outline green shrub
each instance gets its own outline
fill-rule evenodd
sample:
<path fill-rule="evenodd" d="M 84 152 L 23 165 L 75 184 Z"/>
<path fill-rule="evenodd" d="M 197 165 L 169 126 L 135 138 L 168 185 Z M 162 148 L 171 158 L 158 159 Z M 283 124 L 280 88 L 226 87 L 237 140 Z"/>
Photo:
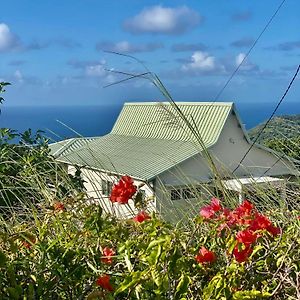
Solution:
<path fill-rule="evenodd" d="M 25 222 L 7 221 L 1 223 L 0 236 L 0 287 L 1 299 L 237 299 L 297 299 L 299 294 L 300 244 L 299 228 L 300 224 L 297 212 L 290 213 L 288 223 L 279 215 L 274 220 L 274 226 L 269 218 L 257 211 L 250 202 L 246 201 L 236 209 L 230 211 L 222 207 L 220 202 L 216 199 L 203 208 L 193 221 L 190 228 L 170 225 L 154 215 L 150 216 L 142 210 L 138 217 L 131 220 L 121 221 L 109 216 L 103 216 L 100 206 L 85 206 L 80 200 L 75 198 L 67 203 L 56 202 L 51 208 L 45 208 L 40 212 L 32 211 L 33 218 Z"/>

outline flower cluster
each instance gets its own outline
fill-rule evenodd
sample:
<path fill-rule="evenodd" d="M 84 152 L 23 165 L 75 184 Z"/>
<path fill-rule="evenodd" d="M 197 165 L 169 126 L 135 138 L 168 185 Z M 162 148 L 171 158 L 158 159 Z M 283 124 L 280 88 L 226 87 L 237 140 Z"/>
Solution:
<path fill-rule="evenodd" d="M 112 264 L 113 258 L 111 258 L 115 255 L 115 251 L 112 249 L 108 247 L 106 247 L 102 250 L 103 256 L 101 259 L 102 262 L 106 264 Z"/>
<path fill-rule="evenodd" d="M 269 218 L 257 211 L 252 203 L 246 200 L 235 209 L 231 211 L 228 209 L 222 207 L 219 200 L 213 197 L 210 204 L 204 207 L 200 210 L 200 214 L 204 219 L 218 222 L 219 226 L 218 228 L 219 232 L 226 230 L 231 234 L 235 234 L 235 245 L 232 253 L 235 259 L 240 263 L 246 261 L 252 253 L 258 238 L 262 236 L 265 231 L 274 236 L 280 234 L 280 228 L 274 226 Z M 212 262 L 216 259 L 215 254 L 203 247 L 202 247 L 199 253 L 196 257 L 197 262 L 202 263 Z"/>
<path fill-rule="evenodd" d="M 122 176 L 119 182 L 113 186 L 112 193 L 111 191 L 110 199 L 113 203 L 116 202 L 122 204 L 127 204 L 129 200 L 130 199 L 131 199 L 136 192 L 137 191 L 137 187 L 135 186 L 132 178 L 128 176 Z"/>

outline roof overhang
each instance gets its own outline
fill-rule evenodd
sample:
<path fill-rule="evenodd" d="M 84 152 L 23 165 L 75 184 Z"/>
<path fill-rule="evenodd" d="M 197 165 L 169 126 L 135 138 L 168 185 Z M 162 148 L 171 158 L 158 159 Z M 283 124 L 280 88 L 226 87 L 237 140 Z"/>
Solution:
<path fill-rule="evenodd" d="M 266 176 L 261 176 L 263 177 L 255 177 L 241 178 L 226 180 L 222 180 L 222 183 L 226 189 L 238 192 L 242 192 L 244 189 L 248 190 L 254 187 L 255 186 L 274 187 L 272 188 L 281 187 L 286 183 L 284 179 Z"/>

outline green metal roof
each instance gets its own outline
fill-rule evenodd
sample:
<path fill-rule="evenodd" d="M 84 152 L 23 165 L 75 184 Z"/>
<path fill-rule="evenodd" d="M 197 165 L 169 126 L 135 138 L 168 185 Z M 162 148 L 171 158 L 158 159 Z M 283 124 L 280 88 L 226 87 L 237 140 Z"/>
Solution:
<path fill-rule="evenodd" d="M 51 151 L 51 154 L 54 155 L 59 152 L 59 150 L 63 149 L 65 146 L 69 141 L 70 140 L 65 140 L 61 141 L 53 143 L 50 144 L 49 147 Z"/>
<path fill-rule="evenodd" d="M 73 138 L 57 142 L 50 144 L 49 147 L 52 155 L 56 157 L 64 155 L 70 152 L 74 151 L 79 148 L 80 148 L 88 143 L 93 140 L 98 138 L 93 138 L 87 137 L 89 138 Z"/>
<path fill-rule="evenodd" d="M 85 139 L 81 138 L 68 140 L 62 147 L 57 150 L 58 145 L 53 144 L 49 147 L 57 151 L 52 153 L 60 161 L 89 167 L 100 170 L 129 175 L 135 178 L 149 180 L 200 152 L 200 146 L 195 144 L 193 136 L 175 108 L 170 103 L 126 103 L 123 108 L 110 134 L 101 137 Z M 228 116 L 232 109 L 232 103 L 177 102 L 176 103 L 187 119 L 195 126 L 207 148 L 216 143 L 220 135 Z"/>
<path fill-rule="evenodd" d="M 189 141 L 193 138 L 185 122 L 180 116 L 174 106 L 169 103 L 159 102 L 151 102 L 149 103 L 125 103 L 123 108 L 113 128 L 111 134 L 128 135 L 148 138 L 165 139 Z M 210 146 L 216 142 L 227 118 L 232 108 L 233 103 L 203 102 L 178 102 L 176 103 L 189 122 L 196 125 L 199 133 L 203 140 L 205 145 Z"/>
<path fill-rule="evenodd" d="M 78 149 L 58 157 L 58 160 L 68 163 L 88 166 L 94 169 L 104 170 L 120 174 L 125 174 L 140 179 L 149 180 L 157 175 L 183 161 L 199 152 L 193 143 L 182 141 L 155 139 L 150 139 L 131 136 L 109 134 L 93 141 Z"/>

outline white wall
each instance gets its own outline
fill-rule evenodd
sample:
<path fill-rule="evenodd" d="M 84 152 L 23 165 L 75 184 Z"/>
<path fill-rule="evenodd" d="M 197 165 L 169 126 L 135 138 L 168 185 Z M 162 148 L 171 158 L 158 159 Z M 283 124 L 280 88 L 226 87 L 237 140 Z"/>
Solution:
<path fill-rule="evenodd" d="M 217 143 L 212 147 L 211 151 L 214 156 L 219 162 L 218 164 L 221 169 L 224 169 L 224 172 L 234 170 L 250 146 L 245 137 L 239 125 L 237 118 L 231 114 L 226 122 L 225 126 Z M 295 171 L 290 163 L 285 158 L 277 163 L 278 157 L 275 155 L 267 151 L 254 146 L 248 154 L 236 172 L 234 173 L 236 177 L 249 177 L 262 176 L 266 170 L 270 170 L 264 176 L 279 176 L 291 174 Z"/>
<path fill-rule="evenodd" d="M 251 177 L 262 176 L 266 170 L 272 167 L 264 176 L 279 176 L 291 174 L 295 171 L 290 163 L 286 160 L 278 162 L 273 166 L 278 159 L 278 157 L 265 150 L 253 147 L 242 164 L 232 176 L 232 172 L 238 164 L 250 146 L 245 138 L 242 130 L 239 126 L 237 118 L 232 113 L 227 120 L 220 137 L 217 143 L 212 147 L 209 150 L 215 161 L 218 171 L 224 178 L 245 177 Z M 158 177 L 156 187 L 157 206 L 160 208 L 161 214 L 166 216 L 167 219 L 170 214 L 182 215 L 182 211 L 188 211 L 192 212 L 201 206 L 206 197 L 210 197 L 208 193 L 204 193 L 196 199 L 188 200 L 181 200 L 171 201 L 170 198 L 169 190 L 177 186 L 188 185 L 192 186 L 199 183 L 211 181 L 213 177 L 213 173 L 211 170 L 211 166 L 207 163 L 207 159 L 200 154 L 198 154 L 175 167 L 165 172 Z"/>
<path fill-rule="evenodd" d="M 103 209 L 105 213 L 109 214 L 113 214 L 120 218 L 131 218 L 136 215 L 138 211 L 134 207 L 133 201 L 129 200 L 128 204 L 125 205 L 116 203 L 112 203 L 109 199 L 109 197 L 102 194 L 102 185 L 101 187 L 102 180 L 110 181 L 114 184 L 118 182 L 117 176 L 85 168 L 82 168 L 82 177 L 85 182 L 84 185 L 89 198 L 87 203 L 96 203 L 100 205 Z M 145 197 L 153 200 L 148 202 L 147 211 L 150 212 L 156 210 L 156 205 L 152 189 L 149 185 L 143 183 L 142 181 L 134 180 L 134 185 L 139 186 L 145 184 L 139 189 L 145 191 Z M 69 164 L 68 169 L 68 173 L 73 174 L 75 173 L 75 167 Z"/>
<path fill-rule="evenodd" d="M 230 115 L 224 127 L 218 142 L 212 147 L 209 150 L 214 159 L 219 172 L 225 177 L 232 177 L 231 171 L 233 171 L 250 146 L 251 145 L 247 142 L 235 116 L 234 115 Z M 287 160 L 283 160 L 272 166 L 279 159 L 275 155 L 265 150 L 253 147 L 235 174 L 236 177 L 249 177 L 262 176 L 265 171 L 271 167 L 272 167 L 267 173 L 268 176 L 278 176 L 291 174 L 295 171 Z M 158 177 L 164 185 L 172 185 L 193 184 L 199 182 L 206 182 L 211 180 L 213 176 L 211 171 L 211 167 L 208 163 L 206 158 L 202 154 L 198 154 L 175 167 L 165 172 Z"/>

